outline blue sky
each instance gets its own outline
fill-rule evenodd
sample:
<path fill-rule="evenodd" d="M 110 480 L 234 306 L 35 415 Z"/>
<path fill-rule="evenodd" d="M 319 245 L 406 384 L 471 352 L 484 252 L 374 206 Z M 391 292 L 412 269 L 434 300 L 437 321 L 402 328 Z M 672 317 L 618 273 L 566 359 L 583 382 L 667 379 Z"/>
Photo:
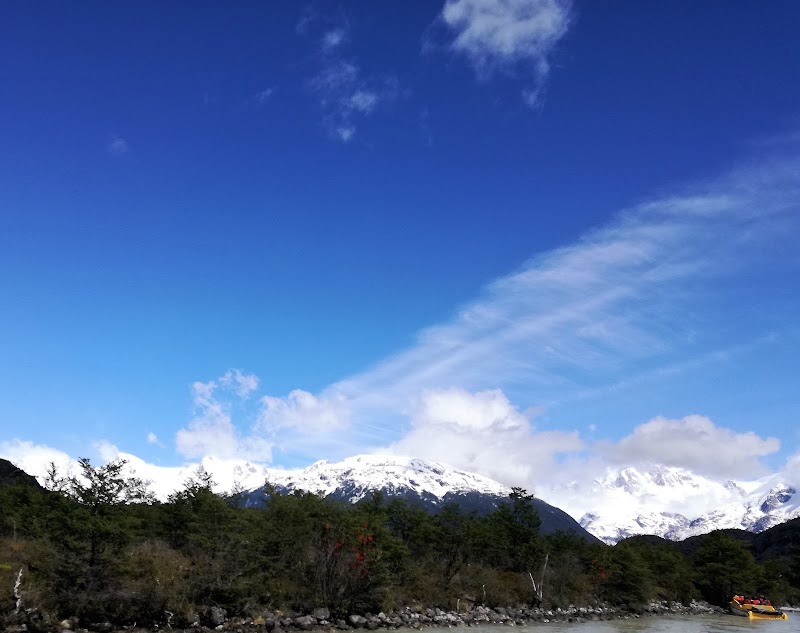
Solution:
<path fill-rule="evenodd" d="M 788 1 L 757 8 L 747 2 L 597 3 L 550 0 L 460 0 L 424 3 L 86 3 L 31 2 L 1 8 L 0 121 L 0 452 L 18 460 L 44 448 L 91 457 L 108 444 L 155 464 L 175 465 L 213 454 L 293 467 L 367 451 L 389 450 L 435 458 L 506 480 L 533 485 L 560 465 L 662 461 L 722 476 L 756 476 L 798 454 L 797 358 L 800 347 L 797 240 L 800 173 L 796 28 L 800 7 Z"/>

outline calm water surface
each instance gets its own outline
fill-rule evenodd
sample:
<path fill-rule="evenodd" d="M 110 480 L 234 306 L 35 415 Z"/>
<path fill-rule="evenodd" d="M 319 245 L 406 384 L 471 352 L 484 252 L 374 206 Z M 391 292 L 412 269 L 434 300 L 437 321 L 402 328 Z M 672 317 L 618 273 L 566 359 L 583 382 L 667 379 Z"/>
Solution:
<path fill-rule="evenodd" d="M 483 626 L 461 628 L 466 633 L 499 633 L 503 631 L 516 631 L 516 633 L 692 633 L 800 633 L 800 612 L 790 613 L 787 621 L 751 621 L 731 615 L 661 616 L 613 621 L 593 621 L 582 623 L 539 623 L 521 627 Z"/>

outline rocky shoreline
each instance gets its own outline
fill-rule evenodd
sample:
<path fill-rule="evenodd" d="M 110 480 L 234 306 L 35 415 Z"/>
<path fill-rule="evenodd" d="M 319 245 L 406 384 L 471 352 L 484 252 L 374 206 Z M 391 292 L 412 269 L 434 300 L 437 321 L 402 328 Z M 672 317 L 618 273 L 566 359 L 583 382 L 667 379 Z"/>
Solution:
<path fill-rule="evenodd" d="M 144 633 L 161 630 L 207 633 L 218 631 L 233 633 L 296 633 L 308 631 L 328 632 L 361 630 L 420 629 L 435 627 L 465 627 L 482 625 L 519 626 L 541 623 L 560 622 L 580 623 L 590 621 L 636 618 L 660 615 L 696 615 L 725 612 L 704 602 L 693 602 L 689 604 L 654 602 L 638 607 L 575 607 L 550 609 L 526 607 L 495 607 L 474 606 L 456 611 L 443 610 L 437 607 L 413 606 L 390 612 L 354 614 L 345 619 L 332 617 L 328 608 L 317 608 L 310 614 L 289 616 L 279 611 L 266 611 L 254 617 L 229 617 L 223 608 L 213 607 L 202 614 L 193 614 L 188 621 L 178 623 L 172 614 L 166 614 L 166 623 L 150 627 L 133 625 L 119 627 L 107 622 L 95 623 L 83 628 L 70 618 L 59 622 L 34 609 L 10 617 L 3 628 L 9 633 Z"/>

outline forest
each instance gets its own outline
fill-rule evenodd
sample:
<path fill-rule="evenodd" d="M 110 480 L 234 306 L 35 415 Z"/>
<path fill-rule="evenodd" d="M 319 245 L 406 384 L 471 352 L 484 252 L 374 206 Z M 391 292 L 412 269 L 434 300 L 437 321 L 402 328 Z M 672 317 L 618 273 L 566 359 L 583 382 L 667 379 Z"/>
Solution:
<path fill-rule="evenodd" d="M 722 605 L 735 593 L 769 595 L 776 604 L 797 604 L 800 600 L 800 519 L 757 535 L 722 530 L 676 544 L 656 537 L 632 537 L 612 546 L 588 542 L 570 533 L 539 534 L 540 520 L 526 491 L 517 488 L 495 512 L 480 516 L 450 504 L 434 515 L 401 500 L 386 500 L 378 493 L 355 505 L 333 502 L 309 493 L 279 494 L 266 483 L 267 501 L 262 508 L 245 507 L 239 494 L 219 495 L 209 474 L 199 471 L 165 502 L 155 501 L 142 480 L 129 476 L 121 460 L 97 467 L 82 458 L 79 476 L 63 477 L 52 466 L 44 487 L 6 461 L 0 467 L 0 619 L 24 608 L 37 608 L 58 618 L 73 617 L 82 622 L 187 624 L 196 613 L 215 606 L 242 617 L 277 608 L 287 613 L 305 613 L 322 606 L 335 615 L 374 613 L 416 604 L 452 609 L 469 605 L 536 605 L 550 608 L 600 604 L 633 608 L 653 600 L 686 603 L 695 598 Z"/>

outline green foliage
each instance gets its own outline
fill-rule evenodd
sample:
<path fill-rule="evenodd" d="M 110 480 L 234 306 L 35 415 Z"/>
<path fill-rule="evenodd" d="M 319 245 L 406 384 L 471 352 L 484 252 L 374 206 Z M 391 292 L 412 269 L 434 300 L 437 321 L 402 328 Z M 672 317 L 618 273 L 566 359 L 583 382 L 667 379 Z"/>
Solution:
<path fill-rule="evenodd" d="M 694 572 L 690 561 L 679 552 L 674 543 L 654 538 L 633 538 L 621 543 L 619 547 L 627 547 L 636 551 L 649 572 L 650 592 L 659 599 L 674 602 L 687 603 L 699 596 L 692 580 Z"/>
<path fill-rule="evenodd" d="M 125 460 L 117 460 L 95 468 L 88 459 L 79 459 L 80 475 L 60 479 L 52 466 L 47 479 L 55 494 L 48 495 L 46 512 L 51 518 L 47 529 L 60 554 L 52 579 L 53 598 L 59 610 L 70 609 L 74 614 L 89 619 L 124 619 L 124 600 L 120 600 L 124 578 L 120 563 L 122 549 L 135 539 L 138 526 L 135 513 L 131 511 L 131 503 L 152 501 L 142 480 L 125 473 Z"/>
<path fill-rule="evenodd" d="M 489 518 L 488 526 L 492 537 L 489 544 L 495 565 L 509 571 L 524 573 L 530 573 L 544 554 L 539 534 L 541 520 L 532 503 L 533 497 L 520 488 L 513 488 L 510 497 L 510 502 L 502 505 Z"/>
<path fill-rule="evenodd" d="M 605 576 L 601 584 L 602 588 L 602 594 L 605 600 L 614 604 L 643 605 L 653 594 L 653 581 L 652 572 L 647 566 L 639 551 L 623 542 L 617 546 L 608 550 L 605 559 Z"/>
<path fill-rule="evenodd" d="M 546 593 L 553 606 L 564 607 L 570 604 L 587 604 L 595 597 L 592 588 L 592 579 L 589 572 L 591 568 L 588 561 L 592 559 L 589 545 L 582 538 L 570 533 L 557 532 L 545 538 L 545 548 L 551 553 L 546 578 L 548 592 Z"/>
<path fill-rule="evenodd" d="M 734 594 L 755 594 L 764 583 L 762 569 L 757 563 L 745 544 L 717 530 L 704 539 L 693 560 L 695 571 L 695 582 L 705 599 L 719 605 L 727 604 Z"/>
<path fill-rule="evenodd" d="M 127 473 L 123 461 L 96 467 L 82 459 L 80 477 L 60 477 L 54 468 L 48 478 L 48 491 L 20 484 L 0 485 L 0 617 L 14 609 L 11 588 L 20 569 L 24 569 L 22 588 L 25 605 L 40 607 L 60 618 L 76 615 L 84 624 L 105 620 L 121 624 L 169 624 L 185 628 L 211 605 L 223 606 L 232 615 L 253 615 L 266 608 L 300 612 L 326 605 L 335 616 L 390 609 L 418 602 L 452 608 L 474 604 L 497 606 L 540 602 L 533 580 L 546 607 L 599 603 L 635 607 L 652 599 L 686 602 L 697 596 L 722 604 L 732 592 L 764 593 L 777 601 L 798 599 L 796 558 L 793 553 L 757 563 L 744 544 L 720 532 L 702 537 L 689 558 L 675 544 L 655 538 L 631 538 L 613 547 L 589 543 L 571 534 L 539 535 L 540 521 L 529 494 L 516 488 L 506 503 L 487 516 L 465 513 L 454 504 L 433 515 L 405 502 L 374 495 L 354 506 L 332 502 L 306 492 L 282 495 L 267 485 L 267 505 L 259 510 L 213 493 L 214 481 L 200 470 L 163 504 L 150 500 L 143 482 Z"/>

